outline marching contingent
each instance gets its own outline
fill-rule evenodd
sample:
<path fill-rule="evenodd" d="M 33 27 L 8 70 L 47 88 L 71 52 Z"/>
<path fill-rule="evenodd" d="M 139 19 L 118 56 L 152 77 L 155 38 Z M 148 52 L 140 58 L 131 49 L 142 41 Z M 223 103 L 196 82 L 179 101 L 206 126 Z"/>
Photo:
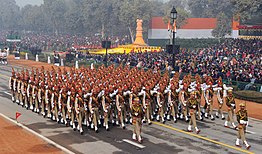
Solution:
<path fill-rule="evenodd" d="M 239 133 L 236 142 L 236 146 L 240 146 L 240 140 L 242 140 L 248 150 L 250 147 L 245 138 L 245 130 L 248 125 L 248 118 L 245 104 L 240 104 L 240 109 L 236 114 L 238 125 L 235 124 L 234 117 L 236 105 L 232 92 L 233 87 L 228 87 L 222 82 L 222 78 L 212 79 L 213 78 L 204 74 L 202 78 L 198 75 L 192 76 L 190 74 L 183 77 L 177 72 L 170 79 L 170 75 L 167 71 L 162 74 L 158 71 L 150 69 L 147 71 L 135 67 L 131 68 L 121 65 L 115 68 L 112 64 L 108 67 L 102 65 L 97 68 L 83 68 L 77 69 L 73 68 L 67 69 L 58 67 L 58 69 L 45 70 L 43 66 L 39 69 L 26 70 L 16 71 L 12 68 L 12 75 L 9 81 L 9 87 L 12 93 L 12 101 L 24 107 L 64 125 L 69 126 L 83 134 L 83 126 L 89 127 L 97 132 L 103 126 L 108 132 L 110 123 L 125 129 L 127 124 L 131 123 L 134 127 L 132 138 L 142 144 L 141 129 L 143 123 L 152 124 L 152 120 L 157 120 L 165 124 L 166 120 L 176 122 L 180 119 L 189 122 L 187 130 L 191 132 L 195 130 L 197 134 L 201 132 L 197 125 L 196 120 L 203 120 L 203 118 L 209 118 L 213 120 L 220 117 L 225 120 L 224 127 L 230 127 L 230 123 L 234 129 L 238 129 Z M 223 112 L 222 107 L 225 103 L 227 107 L 228 116 L 226 118 Z M 216 113 L 213 109 L 217 101 L 219 107 Z M 201 101 L 205 102 L 203 108 L 201 106 Z"/>
<path fill-rule="evenodd" d="M 7 63 L 7 54 L 9 49 L 5 48 L 6 49 L 1 50 L 3 49 L 0 49 L 0 64 L 7 65 L 8 61 Z"/>

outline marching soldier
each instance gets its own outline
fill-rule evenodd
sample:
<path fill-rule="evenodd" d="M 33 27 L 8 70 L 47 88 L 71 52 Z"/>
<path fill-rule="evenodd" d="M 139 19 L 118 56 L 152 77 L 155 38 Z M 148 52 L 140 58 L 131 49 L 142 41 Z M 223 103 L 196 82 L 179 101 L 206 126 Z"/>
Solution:
<path fill-rule="evenodd" d="M 206 111 L 205 114 L 205 118 L 208 118 L 209 115 L 211 118 L 211 120 L 215 120 L 214 116 L 213 115 L 213 95 L 212 82 L 210 81 L 208 81 L 208 87 L 206 91 L 204 92 L 206 92 L 205 97 L 205 101 L 207 105 Z"/>
<path fill-rule="evenodd" d="M 124 101 L 125 101 L 122 93 L 122 88 L 118 88 L 118 94 L 116 96 L 116 107 L 118 111 L 118 117 L 120 121 L 121 126 L 124 130 L 125 128 L 125 123 L 124 123 L 126 116 L 125 110 L 125 106 Z"/>
<path fill-rule="evenodd" d="M 46 114 L 45 111 L 46 106 L 45 93 L 45 84 L 43 80 L 42 81 L 40 85 L 41 87 L 38 92 L 39 103 L 41 104 L 41 113 L 44 118 Z"/>
<path fill-rule="evenodd" d="M 165 124 L 164 113 L 165 98 L 163 94 L 164 90 L 163 86 L 160 86 L 160 88 L 157 93 L 157 104 L 159 108 L 157 118 L 156 117 L 157 121 L 160 121 L 160 116 L 163 124 L 164 122 Z"/>
<path fill-rule="evenodd" d="M 103 124 L 107 131 L 109 131 L 109 128 L 108 123 L 111 110 L 110 103 L 111 103 L 111 99 L 109 97 L 109 91 L 106 87 L 105 92 L 105 93 L 102 97 L 102 105 L 104 116 L 104 124 Z"/>
<path fill-rule="evenodd" d="M 187 114 L 188 110 L 187 112 L 187 101 L 189 96 L 188 92 L 187 88 L 188 90 L 188 85 L 189 84 L 185 83 L 181 86 L 183 86 L 182 89 L 179 94 L 179 100 L 181 104 L 182 108 L 182 112 L 180 116 L 180 119 L 184 119 L 182 118 L 185 117 L 185 121 L 189 122 L 187 121 L 189 121 Z"/>
<path fill-rule="evenodd" d="M 203 120 L 201 112 L 201 107 L 200 109 L 201 104 L 201 100 L 203 96 L 203 93 L 201 89 L 201 83 L 199 79 L 196 81 L 196 88 L 195 86 L 196 92 L 195 90 L 196 99 L 198 104 L 197 107 L 197 111 L 198 119 L 202 121 Z"/>
<path fill-rule="evenodd" d="M 228 123 L 229 122 L 231 123 L 235 130 L 237 128 L 234 123 L 234 118 L 233 120 L 234 113 L 235 107 L 236 109 L 235 104 L 236 106 L 235 102 L 232 92 L 232 90 L 229 90 L 228 92 L 228 96 L 226 98 L 226 104 L 228 108 L 228 116 L 225 122 L 224 126 L 228 128 L 229 128 Z"/>
<path fill-rule="evenodd" d="M 83 98 L 82 91 L 79 87 L 78 93 L 76 95 L 75 104 L 75 108 L 76 116 L 78 123 L 77 129 L 79 130 L 81 135 L 83 135 L 82 120 L 83 122 L 84 112 L 84 103 Z"/>
<path fill-rule="evenodd" d="M 27 89 L 27 93 L 26 91 L 27 95 L 29 101 L 30 107 L 29 106 L 30 110 L 32 110 L 33 112 L 34 107 L 33 106 L 34 98 L 33 100 L 33 95 L 35 91 L 34 80 L 33 74 L 32 73 L 30 79 L 28 83 L 29 83 Z"/>
<path fill-rule="evenodd" d="M 195 94 L 195 91 L 191 91 L 190 96 L 190 98 L 188 100 L 188 106 L 190 115 L 190 119 L 188 127 L 188 131 L 191 132 L 192 132 L 192 123 L 195 129 L 197 134 L 200 132 L 200 131 L 197 126 L 196 123 L 196 117 L 195 117 L 197 109 L 198 102 L 197 102 Z"/>
<path fill-rule="evenodd" d="M 16 79 L 14 83 L 15 87 L 15 99 L 17 104 L 18 104 L 20 103 L 19 98 L 20 100 L 19 95 L 20 97 L 21 88 L 20 83 L 21 85 L 21 79 L 20 74 L 18 71 L 16 74 Z"/>
<path fill-rule="evenodd" d="M 45 100 L 44 98 L 45 102 L 45 109 L 47 112 L 47 117 L 49 118 L 53 117 L 51 115 L 51 111 L 50 106 L 51 108 L 50 104 L 51 100 L 51 82 L 49 81 L 47 81 L 47 84 L 45 88 Z"/>
<path fill-rule="evenodd" d="M 19 96 L 20 104 L 22 107 L 24 105 L 25 99 L 26 87 L 24 86 L 26 86 L 28 81 L 27 80 L 26 78 L 28 77 L 24 74 L 22 74 L 21 82 L 21 86 L 20 87 L 21 91 Z"/>
<path fill-rule="evenodd" d="M 168 93 L 168 100 L 170 107 L 170 111 L 173 117 L 174 122 L 176 123 L 177 121 L 177 117 L 179 117 L 178 108 L 178 102 L 179 104 L 178 98 L 178 94 L 179 94 L 177 90 L 178 86 L 178 84 L 179 83 L 175 82 L 171 84 L 171 88 L 169 92 Z M 167 119 L 169 119 L 169 115 L 168 114 Z"/>
<path fill-rule="evenodd" d="M 90 119 L 90 114 L 89 107 L 88 102 L 89 104 L 90 96 L 93 94 L 90 92 L 90 88 L 87 83 L 85 90 L 84 99 L 84 109 L 85 109 L 84 113 L 85 119 L 84 118 L 84 123 L 88 128 L 91 120 Z"/>
<path fill-rule="evenodd" d="M 224 103 L 226 100 L 227 95 L 227 91 L 231 89 L 231 90 L 234 88 L 230 87 L 227 87 L 225 83 L 224 85 L 222 82 L 222 78 L 220 77 L 219 76 L 217 87 L 218 85 L 217 90 L 217 97 L 219 105 L 219 108 L 217 112 L 216 113 L 216 117 L 219 118 L 219 114 L 220 114 L 223 121 L 225 118 L 225 116 L 224 116 L 222 108 Z"/>
<path fill-rule="evenodd" d="M 137 96 L 134 100 L 134 102 L 131 109 L 133 122 L 132 123 L 134 127 L 132 138 L 134 140 L 138 140 L 139 143 L 142 143 L 141 131 L 142 127 L 142 122 L 143 112 L 143 108 L 139 101 L 140 101 L 138 97 Z"/>
<path fill-rule="evenodd" d="M 66 107 L 67 103 L 67 98 L 66 87 L 67 86 L 63 85 L 61 91 L 60 89 L 59 98 L 58 104 L 59 106 L 59 110 L 61 111 L 62 115 L 62 117 L 60 121 L 61 123 L 67 125 L 66 113 L 67 109 Z"/>
<path fill-rule="evenodd" d="M 149 125 L 150 125 L 152 124 L 151 119 L 152 112 L 151 108 L 152 110 L 151 105 L 151 99 L 149 85 L 145 85 L 145 90 L 143 95 L 143 99 L 142 101 L 144 109 L 146 114 L 145 113 L 145 117 Z"/>
<path fill-rule="evenodd" d="M 12 75 L 9 79 L 9 88 L 11 92 L 12 96 L 12 100 L 15 104 L 15 85 L 14 87 L 16 78 L 14 69 L 12 67 Z"/>
<path fill-rule="evenodd" d="M 76 115 L 75 110 L 75 106 L 76 92 L 74 87 L 72 85 L 71 92 L 69 102 L 69 106 L 68 108 L 70 116 L 70 121 L 71 119 L 70 123 L 70 127 L 71 125 L 74 131 L 76 130 L 75 121 Z"/>
<path fill-rule="evenodd" d="M 56 85 L 54 85 L 53 90 L 50 92 L 52 92 L 51 97 L 51 102 L 52 114 L 53 114 L 52 119 L 53 121 L 57 120 L 55 121 L 59 122 L 58 111 L 58 101 L 59 95 L 58 86 Z"/>
<path fill-rule="evenodd" d="M 238 133 L 236 141 L 236 146 L 237 146 L 241 147 L 239 142 L 240 142 L 241 139 L 245 145 L 247 150 L 251 147 L 247 142 L 245 136 L 246 127 L 248 126 L 248 117 L 247 110 L 245 108 L 245 104 L 241 103 L 240 105 L 240 109 L 236 114 L 237 120 L 239 124 L 238 125 Z"/>
<path fill-rule="evenodd" d="M 95 132 L 98 133 L 98 125 L 97 123 L 99 119 L 99 109 L 98 111 L 99 107 L 98 96 L 98 91 L 99 91 L 98 87 L 94 87 L 94 90 L 91 97 L 90 96 L 89 105 L 89 109 L 91 113 L 92 121 L 91 128 L 95 128 Z"/>
<path fill-rule="evenodd" d="M 125 100 L 124 104 L 125 102 L 126 115 L 128 116 L 125 120 L 126 123 L 130 122 L 128 120 L 128 118 L 131 119 L 131 106 L 130 106 L 132 103 L 131 98 L 132 100 L 131 95 L 132 97 L 132 93 L 129 89 L 128 91 L 128 87 L 126 83 L 124 86 L 123 92 L 123 96 Z"/>
<path fill-rule="evenodd" d="M 33 96 L 34 103 L 35 105 L 34 112 L 39 113 L 39 104 L 38 93 L 40 86 L 39 85 L 39 81 L 37 77 L 34 84 L 34 92 L 32 92 Z"/>

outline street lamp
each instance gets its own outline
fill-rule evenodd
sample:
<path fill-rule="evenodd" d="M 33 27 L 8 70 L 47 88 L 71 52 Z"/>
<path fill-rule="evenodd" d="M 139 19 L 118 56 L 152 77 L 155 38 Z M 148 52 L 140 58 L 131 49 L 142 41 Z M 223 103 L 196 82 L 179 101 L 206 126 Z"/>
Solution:
<path fill-rule="evenodd" d="M 175 27 L 173 27 L 173 31 L 171 32 L 173 32 L 172 47 L 172 51 L 173 57 L 172 62 L 173 68 L 174 70 L 175 64 Z M 172 24 L 172 26 L 175 26 L 174 23 L 177 18 L 177 12 L 174 6 L 173 7 L 170 13 L 170 19 L 172 20 L 170 20 Z"/>

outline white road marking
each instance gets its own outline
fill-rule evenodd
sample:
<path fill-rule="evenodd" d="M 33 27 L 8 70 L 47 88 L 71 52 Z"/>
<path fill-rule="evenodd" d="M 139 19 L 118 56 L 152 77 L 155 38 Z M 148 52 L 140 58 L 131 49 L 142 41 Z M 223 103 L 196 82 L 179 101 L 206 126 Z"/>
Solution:
<path fill-rule="evenodd" d="M 63 151 L 64 152 L 69 154 L 73 154 L 75 153 L 66 148 L 58 144 L 53 141 L 42 135 L 27 127 L 20 123 L 18 123 L 14 120 L 1 113 L 0 114 L 1 116 L 17 125 L 28 131 L 44 140 L 49 143 L 52 144 Z"/>
<path fill-rule="evenodd" d="M 3 92 L 6 94 L 10 96 L 12 96 L 12 94 L 7 92 Z"/>
<path fill-rule="evenodd" d="M 256 132 L 251 132 L 253 131 L 246 130 L 246 132 L 252 134 L 256 134 Z"/>
<path fill-rule="evenodd" d="M 133 141 L 127 139 L 123 139 L 123 141 L 133 145 L 142 149 L 143 148 L 144 148 L 146 147 Z"/>

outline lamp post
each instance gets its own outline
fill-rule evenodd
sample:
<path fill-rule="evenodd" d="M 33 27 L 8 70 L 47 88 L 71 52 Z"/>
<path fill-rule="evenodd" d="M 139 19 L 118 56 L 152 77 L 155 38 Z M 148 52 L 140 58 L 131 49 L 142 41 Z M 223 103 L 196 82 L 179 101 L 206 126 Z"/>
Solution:
<path fill-rule="evenodd" d="M 107 46 L 108 41 L 108 37 L 106 37 L 106 45 L 105 43 L 106 49 L 106 67 L 108 67 L 108 50 L 107 52 L 108 48 L 108 44 Z"/>
<path fill-rule="evenodd" d="M 173 27 L 173 32 L 172 30 L 173 35 L 172 44 L 172 55 L 173 53 L 172 66 L 174 70 L 175 64 L 175 29 L 174 31 L 175 27 Z M 171 21 L 170 19 L 172 26 L 174 26 L 174 23 L 177 18 L 177 12 L 174 6 L 173 7 L 170 13 L 170 17 Z"/>

